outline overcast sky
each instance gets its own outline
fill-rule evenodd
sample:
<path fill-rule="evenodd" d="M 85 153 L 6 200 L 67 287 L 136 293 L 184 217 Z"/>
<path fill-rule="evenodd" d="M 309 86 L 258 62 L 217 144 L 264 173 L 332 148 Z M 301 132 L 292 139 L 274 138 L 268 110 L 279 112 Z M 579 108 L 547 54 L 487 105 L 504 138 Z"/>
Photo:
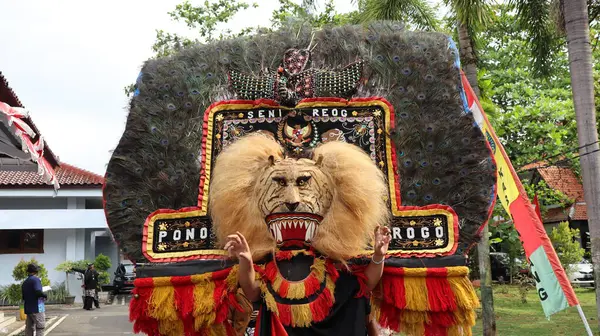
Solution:
<path fill-rule="evenodd" d="M 49 145 L 62 161 L 103 175 L 111 150 L 115 147 L 125 126 L 127 99 L 122 88 L 134 82 L 144 61 L 153 55 L 151 47 L 155 39 L 155 29 L 183 33 L 187 32 L 184 24 L 172 22 L 168 14 L 181 0 L 115 0 L 95 1 L 73 0 L 5 0 L 0 2 L 0 68 L 10 85 L 30 112 L 32 118 Z M 264 18 L 264 25 L 268 25 L 272 11 L 277 7 L 278 0 L 259 0 L 260 7 L 239 15 L 226 27 L 235 30 L 256 25 L 256 21 L 249 21 L 248 18 Z M 344 13 L 351 9 L 351 0 L 336 0 L 336 8 Z"/>

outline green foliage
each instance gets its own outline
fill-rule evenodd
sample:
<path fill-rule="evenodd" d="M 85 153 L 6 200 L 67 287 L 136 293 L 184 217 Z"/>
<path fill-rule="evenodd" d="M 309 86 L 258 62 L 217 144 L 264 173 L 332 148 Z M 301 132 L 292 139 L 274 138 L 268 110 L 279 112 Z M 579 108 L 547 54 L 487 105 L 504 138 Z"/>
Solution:
<path fill-rule="evenodd" d="M 207 42 L 216 39 L 232 36 L 232 32 L 228 30 L 219 32 L 219 26 L 230 21 L 239 11 L 258 6 L 256 3 L 250 4 L 244 1 L 232 0 L 224 0 L 212 1 L 206 0 L 199 5 L 193 5 L 190 1 L 186 1 L 176 6 L 175 10 L 168 13 L 174 21 L 183 22 L 192 30 L 197 34 L 198 38 L 194 39 L 189 39 L 176 34 L 166 32 L 162 30 L 157 30 L 157 39 L 152 48 L 157 54 L 157 56 L 163 56 L 171 54 L 175 50 L 189 46 L 199 41 Z M 242 35 L 251 31 L 251 29 L 247 29 L 236 35 Z"/>
<path fill-rule="evenodd" d="M 10 284 L 12 285 L 0 286 L 0 303 L 8 305 L 19 305 L 22 303 L 22 299 L 21 284 Z"/>
<path fill-rule="evenodd" d="M 60 282 L 62 283 L 57 283 L 53 285 L 51 290 L 47 293 L 48 297 L 47 302 L 50 303 L 64 303 L 67 296 L 70 296 L 70 294 L 67 290 L 67 288 L 65 282 Z"/>
<path fill-rule="evenodd" d="M 17 281 L 21 282 L 26 279 L 29 275 L 27 272 L 27 266 L 31 263 L 37 265 L 39 270 L 37 275 L 41 280 L 43 286 L 47 286 L 50 285 L 50 281 L 48 277 L 47 271 L 43 265 L 33 258 L 28 261 L 23 259 L 17 264 L 13 270 L 13 278 Z"/>
<path fill-rule="evenodd" d="M 434 8 L 431 7 L 427 1 L 421 0 L 364 0 L 358 2 L 359 6 L 360 17 L 362 21 L 383 20 L 388 20 L 401 21 L 405 23 L 409 26 L 421 30 L 438 30 L 440 23 L 436 17 Z"/>
<path fill-rule="evenodd" d="M 110 283 L 110 276 L 107 271 L 109 269 L 113 266 L 109 257 L 102 254 L 99 254 L 93 262 L 95 267 L 99 274 L 99 285 L 104 285 Z M 86 260 L 81 260 L 77 261 L 66 261 L 58 265 L 55 270 L 72 274 L 77 272 L 72 269 L 86 270 L 90 261 Z"/>
<path fill-rule="evenodd" d="M 576 239 L 579 237 L 580 231 L 577 229 L 571 229 L 568 222 L 561 222 L 558 226 L 553 228 L 550 234 L 550 238 L 563 267 L 568 274 L 572 273 L 571 265 L 579 263 L 583 258 L 585 251 Z"/>
<path fill-rule="evenodd" d="M 344 14 L 337 13 L 335 10 L 334 0 L 326 0 L 324 10 L 316 14 L 312 13 L 312 7 L 298 4 L 291 0 L 279 0 L 279 8 L 273 11 L 271 19 L 272 28 L 275 29 L 281 28 L 291 21 L 298 20 L 311 23 L 309 24 L 317 29 L 325 26 L 332 25 L 356 24 L 360 22 L 360 18 L 358 12 L 356 11 Z"/>
<path fill-rule="evenodd" d="M 560 207 L 564 207 L 573 203 L 575 200 L 570 199 L 563 193 L 561 191 L 550 188 L 544 180 L 541 180 L 535 183 L 529 183 L 529 180 L 525 179 L 522 179 L 524 186 L 529 198 L 533 199 L 536 193 L 540 202 L 542 215 L 547 211 L 546 206 L 550 206 L 559 205 Z"/>

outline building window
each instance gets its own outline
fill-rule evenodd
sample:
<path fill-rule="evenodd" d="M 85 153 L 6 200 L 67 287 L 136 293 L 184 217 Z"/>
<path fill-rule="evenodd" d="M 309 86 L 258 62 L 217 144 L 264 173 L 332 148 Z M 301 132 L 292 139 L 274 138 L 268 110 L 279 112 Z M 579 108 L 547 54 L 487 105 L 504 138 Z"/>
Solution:
<path fill-rule="evenodd" d="M 0 230 L 0 254 L 23 253 L 43 253 L 43 230 Z"/>

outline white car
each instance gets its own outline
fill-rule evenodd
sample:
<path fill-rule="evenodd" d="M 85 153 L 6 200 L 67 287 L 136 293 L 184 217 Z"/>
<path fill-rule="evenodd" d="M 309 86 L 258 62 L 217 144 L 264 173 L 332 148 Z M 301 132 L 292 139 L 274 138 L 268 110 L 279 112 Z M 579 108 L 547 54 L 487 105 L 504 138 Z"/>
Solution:
<path fill-rule="evenodd" d="M 593 265 L 588 261 L 584 259 L 582 261 L 576 264 L 571 265 L 572 272 L 569 276 L 569 279 L 572 284 L 584 287 L 594 287 Z"/>

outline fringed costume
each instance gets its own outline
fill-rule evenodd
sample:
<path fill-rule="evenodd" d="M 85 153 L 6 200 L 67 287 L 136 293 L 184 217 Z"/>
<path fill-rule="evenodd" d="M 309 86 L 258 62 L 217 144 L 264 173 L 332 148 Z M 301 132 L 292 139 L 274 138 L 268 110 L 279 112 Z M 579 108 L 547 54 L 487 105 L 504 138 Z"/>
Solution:
<path fill-rule="evenodd" d="M 451 39 L 443 34 L 405 32 L 400 24 L 387 22 L 361 26 L 331 27 L 316 31 L 304 24 L 293 24 L 281 31 L 213 42 L 188 48 L 168 57 L 148 60 L 141 71 L 131 103 L 126 129 L 108 165 L 104 191 L 106 216 L 113 235 L 125 254 L 139 266 L 129 313 L 135 331 L 157 336 L 206 335 L 242 335 L 250 323 L 256 335 L 366 335 L 368 324 L 415 336 L 446 336 L 471 335 L 478 299 L 469 280 L 466 257 L 490 215 L 496 195 L 496 169 L 489 144 L 468 109 L 457 50 Z M 256 303 L 249 302 L 239 284 L 241 263 L 224 250 L 229 235 L 240 233 L 247 241 L 260 297 Z M 372 263 L 374 228 L 388 226 L 391 237 L 380 282 L 370 291 L 366 268 Z"/>

